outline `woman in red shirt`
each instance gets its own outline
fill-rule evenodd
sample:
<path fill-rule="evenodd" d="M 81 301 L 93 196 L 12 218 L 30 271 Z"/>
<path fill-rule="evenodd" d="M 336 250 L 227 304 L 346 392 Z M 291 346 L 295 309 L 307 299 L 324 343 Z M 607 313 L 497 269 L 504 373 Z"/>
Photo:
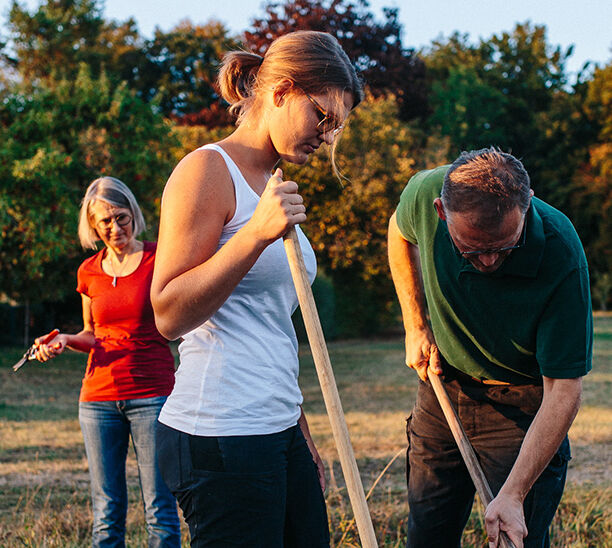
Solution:
<path fill-rule="evenodd" d="M 79 419 L 84 439 L 90 473 L 93 513 L 92 546 L 124 546 L 127 493 L 125 466 L 130 434 L 135 448 L 150 545 L 180 548 L 180 529 L 175 500 L 160 476 L 155 455 L 155 426 L 159 412 L 174 384 L 174 361 L 166 339 L 157 331 L 149 295 L 155 257 L 156 243 L 138 241 L 135 236 L 145 229 L 144 217 L 132 193 L 124 183 L 112 177 L 103 177 L 92 182 L 86 192 L 80 211 L 79 238 L 84 248 L 96 249 L 96 241 L 101 239 L 106 247 L 82 263 L 77 273 L 77 291 L 81 293 L 84 328 L 77 334 L 60 333 L 46 345 L 38 339 L 37 360 L 46 361 L 62 353 L 66 347 L 90 354 L 79 400 Z"/>

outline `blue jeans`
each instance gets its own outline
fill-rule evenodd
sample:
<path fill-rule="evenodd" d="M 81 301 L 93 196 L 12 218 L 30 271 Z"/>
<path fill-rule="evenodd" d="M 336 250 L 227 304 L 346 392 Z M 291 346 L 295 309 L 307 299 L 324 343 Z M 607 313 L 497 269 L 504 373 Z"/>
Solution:
<path fill-rule="evenodd" d="M 420 382 L 414 409 L 407 423 L 408 446 L 407 475 L 410 513 L 408 523 L 408 548 L 459 548 L 463 529 L 470 515 L 475 489 L 430 383 Z M 485 385 L 468 379 L 446 366 L 444 384 L 482 467 L 494 495 L 498 493 L 516 460 L 525 434 L 541 404 L 542 387 L 534 385 Z M 544 548 L 549 546 L 548 530 L 562 495 L 570 456 L 569 442 L 566 436 L 557 453 L 535 483 L 524 501 L 524 511 L 528 534 L 524 541 L 525 548 Z"/>
<path fill-rule="evenodd" d="M 192 548 L 224 548 L 233 547 L 256 548 L 329 548 L 329 534 L 325 502 L 317 476 L 316 468 L 299 425 L 275 434 L 242 436 L 216 437 L 193 436 L 176 430 L 160 423 L 158 427 L 158 456 L 161 471 L 168 485 L 178 500 L 189 528 Z"/>
<path fill-rule="evenodd" d="M 180 548 L 180 523 L 178 518 L 176 501 L 161 477 L 155 457 L 156 421 L 166 397 L 147 398 L 113 401 L 79 402 L 79 419 L 84 439 L 90 474 L 93 517 L 92 547 L 125 547 L 125 524 L 127 508 L 126 461 L 130 434 L 132 438 L 138 466 L 140 484 L 149 538 L 149 547 L 163 547 Z"/>

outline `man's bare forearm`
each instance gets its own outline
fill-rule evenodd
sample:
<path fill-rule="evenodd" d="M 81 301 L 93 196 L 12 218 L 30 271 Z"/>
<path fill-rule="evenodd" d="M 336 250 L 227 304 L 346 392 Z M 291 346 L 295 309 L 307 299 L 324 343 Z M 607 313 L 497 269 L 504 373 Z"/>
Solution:
<path fill-rule="evenodd" d="M 406 335 L 405 339 L 406 351 L 406 365 L 416 370 L 420 378 L 424 381 L 428 378 L 428 368 L 436 374 L 441 374 L 442 370 L 438 351 L 433 334 L 428 324 L 423 284 L 420 266 L 419 251 L 417 246 L 407 241 L 400 232 L 393 214 L 389 223 L 388 246 L 390 268 L 401 308 Z"/>
<path fill-rule="evenodd" d="M 581 378 L 571 379 L 555 379 L 544 377 L 544 394 L 542 404 L 527 433 L 516 461 L 508 478 L 500 490 L 500 494 L 509 494 L 523 500 L 537 479 L 549 463 L 566 435 L 579 409 L 582 391 L 582 385 Z"/>
<path fill-rule="evenodd" d="M 394 214 L 390 219 L 388 237 L 388 251 L 390 268 L 396 291 L 402 312 L 404 326 L 407 332 L 410 330 L 428 328 L 426 316 L 426 307 L 420 267 L 419 251 L 417 246 L 407 241 L 400 233 Z"/>
<path fill-rule="evenodd" d="M 579 408 L 582 388 L 581 379 L 553 379 L 544 377 L 544 395 L 542 403 L 526 435 L 515 463 L 506 481 L 495 498 L 486 507 L 485 520 L 490 546 L 496 546 L 500 529 L 504 530 L 518 548 L 522 548 L 524 537 L 528 534 L 523 511 L 523 503 L 530 489 L 549 463 L 568 431 Z"/>

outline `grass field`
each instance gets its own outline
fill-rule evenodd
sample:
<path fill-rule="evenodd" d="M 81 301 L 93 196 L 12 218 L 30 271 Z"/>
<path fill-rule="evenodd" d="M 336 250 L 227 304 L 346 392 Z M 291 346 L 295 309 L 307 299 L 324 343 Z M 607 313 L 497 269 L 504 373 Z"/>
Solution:
<path fill-rule="evenodd" d="M 87 467 L 77 416 L 77 402 L 85 356 L 70 353 L 45 366 L 32 362 L 14 374 L 10 368 L 24 350 L 3 348 L 0 365 L 0 546 L 4 548 L 21 546 L 72 547 L 89 545 L 91 521 Z M 414 402 L 417 376 L 403 365 L 403 342 L 397 339 L 381 341 L 355 341 L 331 343 L 329 349 L 353 444 L 366 491 L 389 463 L 396 458 L 377 484 L 370 498 L 370 507 L 380 545 L 388 547 L 403 546 L 407 510 L 404 471 L 404 421 Z M 585 378 L 583 405 L 570 432 L 573 450 L 566 490 L 552 528 L 552 545 L 558 548 L 612 548 L 612 316 L 597 316 L 595 324 L 595 351 L 593 371 Z M 331 432 L 308 348 L 302 347 L 300 356 L 302 367 L 301 383 L 311 430 L 327 467 L 328 481 L 327 498 L 334 546 L 359 546 Z M 128 460 L 129 498 L 127 545 L 131 547 L 147 546 L 134 457 L 131 452 Z M 476 504 L 464 535 L 464 547 L 485 547 L 480 507 Z M 184 526 L 184 545 L 188 546 L 188 534 Z"/>

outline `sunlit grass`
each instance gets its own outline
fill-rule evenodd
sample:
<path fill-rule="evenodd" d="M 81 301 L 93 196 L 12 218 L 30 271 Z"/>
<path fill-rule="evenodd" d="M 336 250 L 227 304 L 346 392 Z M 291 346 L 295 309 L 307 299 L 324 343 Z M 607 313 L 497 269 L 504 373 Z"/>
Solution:
<path fill-rule="evenodd" d="M 19 349 L 3 349 L 0 366 L 0 546 L 9 548 L 20 546 L 77 547 L 90 545 L 91 510 L 86 460 L 77 418 L 77 400 L 85 361 L 83 355 L 66 354 L 48 366 L 28 364 L 15 374 L 9 368 L 21 355 Z M 379 479 L 369 501 L 375 529 L 381 546 L 390 547 L 404 546 L 407 512 L 405 475 L 405 419 L 413 405 L 417 383 L 416 375 L 404 366 L 403 341 L 395 340 L 333 342 L 329 349 L 353 445 L 366 492 Z M 552 545 L 557 548 L 604 548 L 612 545 L 612 329 L 612 316 L 596 317 L 594 370 L 585 378 L 583 406 L 570 432 L 573 453 L 566 491 L 552 526 Z M 302 372 L 300 380 L 311 430 L 327 467 L 328 481 L 327 499 L 334 547 L 360 546 L 325 408 L 308 348 L 302 345 L 300 352 Z M 129 503 L 127 545 L 132 547 L 146 546 L 146 535 L 134 456 L 131 450 L 128 459 Z M 464 548 L 485 547 L 480 506 L 476 503 L 462 541 Z M 380 473 L 399 452 L 398 457 L 381 478 Z M 183 525 L 184 546 L 188 546 L 188 533 Z"/>

